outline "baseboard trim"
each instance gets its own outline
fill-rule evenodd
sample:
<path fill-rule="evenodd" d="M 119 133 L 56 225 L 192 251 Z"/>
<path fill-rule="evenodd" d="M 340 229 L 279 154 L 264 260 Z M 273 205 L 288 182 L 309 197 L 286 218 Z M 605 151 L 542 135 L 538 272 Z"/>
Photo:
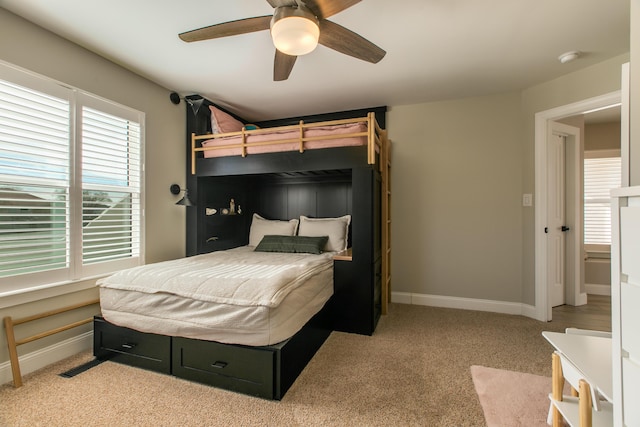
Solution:
<path fill-rule="evenodd" d="M 72 356 L 83 351 L 90 349 L 93 345 L 93 331 L 89 331 L 36 351 L 24 355 L 19 357 L 20 365 L 20 369 L 23 376 L 56 362 Z M 0 384 L 4 384 L 13 381 L 10 361 L 0 363 Z"/>
<path fill-rule="evenodd" d="M 414 305 L 418 305 L 447 308 L 493 312 L 506 314 L 521 315 L 535 319 L 535 306 L 519 303 L 479 299 L 444 296 L 421 294 L 397 292 L 392 292 L 392 302 Z"/>
<path fill-rule="evenodd" d="M 586 293 L 589 294 L 598 295 L 602 295 L 611 296 L 611 286 L 609 285 L 597 284 L 585 284 Z"/>

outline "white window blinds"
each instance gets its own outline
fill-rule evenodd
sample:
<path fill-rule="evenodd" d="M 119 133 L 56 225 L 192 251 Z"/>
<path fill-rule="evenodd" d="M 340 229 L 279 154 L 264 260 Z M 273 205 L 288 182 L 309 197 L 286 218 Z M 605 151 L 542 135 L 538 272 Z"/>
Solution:
<path fill-rule="evenodd" d="M 68 101 L 0 80 L 0 277 L 64 268 L 69 266 L 69 249 L 67 243 L 69 236 L 69 208 L 70 158 L 69 132 L 70 108 Z"/>
<path fill-rule="evenodd" d="M 0 63 L 0 291 L 20 290 L 35 285 L 85 278 L 140 264 L 142 252 L 142 192 L 143 114 L 130 109 L 59 84 L 42 77 L 20 72 Z"/>
<path fill-rule="evenodd" d="M 621 157 L 603 157 L 601 158 L 585 158 L 584 163 L 584 244 L 611 245 L 611 222 L 610 199 L 610 189 L 621 187 Z"/>
<path fill-rule="evenodd" d="M 140 133 L 140 124 L 86 107 L 82 108 L 82 226 L 83 240 L 82 261 L 86 264 L 139 255 L 140 235 Z"/>

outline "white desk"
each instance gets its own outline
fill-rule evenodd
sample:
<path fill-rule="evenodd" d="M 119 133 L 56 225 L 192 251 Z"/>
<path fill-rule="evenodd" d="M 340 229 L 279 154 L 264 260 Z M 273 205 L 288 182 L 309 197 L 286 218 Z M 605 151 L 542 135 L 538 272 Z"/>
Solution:
<path fill-rule="evenodd" d="M 611 425 L 612 412 L 611 405 L 613 401 L 612 370 L 612 338 L 552 332 L 545 331 L 541 334 L 561 355 L 567 361 L 577 370 L 585 381 L 610 403 L 602 406 L 602 411 L 594 412 L 593 425 Z M 578 402 L 570 399 L 566 402 L 552 401 L 568 422 L 572 425 L 584 425 L 579 419 L 577 410 Z M 591 396 L 583 396 L 583 398 L 591 399 Z"/>
<path fill-rule="evenodd" d="M 612 342 L 611 338 L 600 337 L 544 331 L 542 335 L 550 344 L 566 357 L 566 359 L 582 373 L 585 380 L 595 387 L 602 396 L 610 402 L 613 402 L 612 369 Z"/>

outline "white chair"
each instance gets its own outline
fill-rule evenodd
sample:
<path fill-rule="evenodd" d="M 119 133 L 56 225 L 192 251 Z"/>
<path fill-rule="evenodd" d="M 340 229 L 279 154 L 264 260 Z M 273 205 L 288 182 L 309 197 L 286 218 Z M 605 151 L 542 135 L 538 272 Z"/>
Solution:
<path fill-rule="evenodd" d="M 611 338 L 613 333 L 609 332 L 592 330 L 573 328 L 566 328 L 564 333 L 571 334 L 591 336 L 598 336 L 600 337 Z"/>
<path fill-rule="evenodd" d="M 578 390 L 582 390 L 582 393 L 586 392 L 590 394 L 590 405 L 584 407 L 585 412 L 593 410 L 601 411 L 601 403 L 604 399 L 599 393 L 596 388 L 587 383 L 578 369 L 563 356 L 561 352 L 555 350 L 554 355 L 558 356 L 561 371 L 561 375 L 564 379 L 571 387 L 571 396 L 579 396 Z M 564 333 L 579 335 L 604 337 L 611 338 L 611 333 L 607 332 L 574 328 L 566 328 Z M 547 420 L 547 424 L 552 425 L 554 404 L 551 401 Z M 592 425 L 589 420 L 589 423 L 584 425 Z M 562 393 L 561 388 L 559 393 Z"/>

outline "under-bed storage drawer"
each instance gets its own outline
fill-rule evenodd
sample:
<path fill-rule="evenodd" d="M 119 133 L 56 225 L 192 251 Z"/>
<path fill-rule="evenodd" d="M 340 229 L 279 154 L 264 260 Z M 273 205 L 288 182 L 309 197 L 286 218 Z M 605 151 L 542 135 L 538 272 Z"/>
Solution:
<path fill-rule="evenodd" d="M 274 384 L 275 352 L 268 348 L 225 345 L 215 342 L 173 337 L 172 354 L 173 363 L 172 372 L 175 376 L 247 394 L 270 399 L 274 399 Z"/>
<path fill-rule="evenodd" d="M 162 335 L 149 334 L 111 324 L 97 316 L 94 320 L 94 356 L 100 359 L 106 359 L 163 373 L 170 373 L 171 365 L 171 337 Z"/>

